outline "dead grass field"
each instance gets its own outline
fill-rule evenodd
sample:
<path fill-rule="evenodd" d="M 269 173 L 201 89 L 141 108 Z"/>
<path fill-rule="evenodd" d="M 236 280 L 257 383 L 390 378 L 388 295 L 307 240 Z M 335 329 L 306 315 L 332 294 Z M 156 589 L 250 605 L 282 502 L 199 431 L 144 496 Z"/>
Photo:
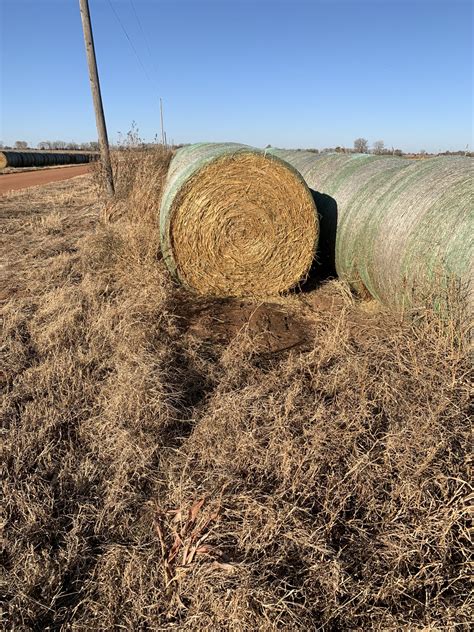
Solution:
<path fill-rule="evenodd" d="M 337 281 L 263 305 L 245 301 L 206 301 L 190 296 L 172 284 L 159 258 L 155 209 L 169 156 L 155 154 L 118 163 L 118 200 L 112 205 L 102 205 L 94 175 L 0 197 L 3 260 L 2 299 L 3 530 L 4 630 L 467 630 L 472 616 L 468 578 L 469 536 L 469 394 L 471 367 L 462 332 L 426 311 L 411 319 L 391 315 L 370 302 L 358 301 Z"/>

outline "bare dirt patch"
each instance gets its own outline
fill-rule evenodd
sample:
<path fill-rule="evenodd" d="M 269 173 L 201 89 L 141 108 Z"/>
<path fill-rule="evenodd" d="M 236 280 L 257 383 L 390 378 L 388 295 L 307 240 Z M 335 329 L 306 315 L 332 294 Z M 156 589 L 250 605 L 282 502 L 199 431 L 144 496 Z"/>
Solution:
<path fill-rule="evenodd" d="M 4 547 L 2 556 L 6 629 L 31 630 L 57 629 L 242 630 L 467 629 L 471 611 L 469 584 L 468 482 L 470 364 L 461 333 L 428 311 L 406 320 L 353 298 L 344 285 L 334 280 L 308 293 L 287 295 L 270 303 L 204 301 L 185 293 L 171 282 L 159 257 L 155 209 L 168 157 L 156 153 L 133 162 L 133 151 L 117 171 L 118 197 L 114 205 L 101 205 L 91 176 L 1 198 L 4 269 L 2 372 Z"/>

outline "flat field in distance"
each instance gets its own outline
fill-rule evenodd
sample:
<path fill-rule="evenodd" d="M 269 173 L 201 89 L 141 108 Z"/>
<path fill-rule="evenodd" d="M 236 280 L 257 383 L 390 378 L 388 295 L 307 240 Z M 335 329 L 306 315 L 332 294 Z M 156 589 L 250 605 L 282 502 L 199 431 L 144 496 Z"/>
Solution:
<path fill-rule="evenodd" d="M 0 196 L 2 265 L 3 361 L 2 369 L 4 552 L 6 630 L 57 629 L 243 630 L 468 629 L 471 612 L 468 581 L 468 480 L 470 363 L 461 332 L 427 311 L 412 320 L 389 313 L 373 302 L 356 299 L 338 280 L 267 302 L 201 299 L 173 285 L 159 255 L 157 208 L 169 158 L 167 153 L 130 154 L 116 162 L 117 197 L 112 204 L 100 201 L 97 164 L 90 175 Z"/>

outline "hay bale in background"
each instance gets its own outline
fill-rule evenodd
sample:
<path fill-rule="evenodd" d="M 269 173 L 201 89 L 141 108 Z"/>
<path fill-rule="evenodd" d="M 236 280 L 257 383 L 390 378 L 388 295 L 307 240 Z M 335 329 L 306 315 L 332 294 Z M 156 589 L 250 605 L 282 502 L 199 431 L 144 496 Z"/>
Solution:
<path fill-rule="evenodd" d="M 14 168 L 37 167 L 74 164 L 82 164 L 98 160 L 99 154 L 91 152 L 86 153 L 74 152 L 44 152 L 31 150 L 27 151 L 5 150 L 0 153 L 0 170 L 9 167 Z"/>
<path fill-rule="evenodd" d="M 464 157 L 439 157 L 418 161 L 388 156 L 330 154 L 318 155 L 308 152 L 270 149 L 271 153 L 286 160 L 299 170 L 310 188 L 333 202 L 326 205 L 316 197 L 321 220 L 321 234 L 327 225 L 336 225 L 335 264 L 338 275 L 358 289 L 365 289 L 374 297 L 386 304 L 411 304 L 421 297 L 430 295 L 436 300 L 440 299 L 439 292 L 443 286 L 452 282 L 463 285 L 463 292 L 470 293 L 469 301 L 473 306 L 473 282 L 474 226 L 472 179 L 474 160 Z"/>
<path fill-rule="evenodd" d="M 244 145 L 227 144 L 196 144 L 179 149 L 172 161 L 163 193 L 160 215 L 160 231 L 163 256 L 169 271 L 184 285 L 200 294 L 216 296 L 267 296 L 283 292 L 298 284 L 307 273 L 313 261 L 318 235 L 318 219 L 311 193 L 301 177 L 292 167 L 278 158 Z"/>

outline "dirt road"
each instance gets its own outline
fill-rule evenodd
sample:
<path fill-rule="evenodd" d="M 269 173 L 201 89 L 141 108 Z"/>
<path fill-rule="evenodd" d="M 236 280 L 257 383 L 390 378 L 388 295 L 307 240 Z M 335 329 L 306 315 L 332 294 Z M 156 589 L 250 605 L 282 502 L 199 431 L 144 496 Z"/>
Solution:
<path fill-rule="evenodd" d="M 41 185 L 70 178 L 88 173 L 91 167 L 88 163 L 85 165 L 81 165 L 61 168 L 36 170 L 27 172 L 0 174 L 0 195 L 11 191 Z"/>

